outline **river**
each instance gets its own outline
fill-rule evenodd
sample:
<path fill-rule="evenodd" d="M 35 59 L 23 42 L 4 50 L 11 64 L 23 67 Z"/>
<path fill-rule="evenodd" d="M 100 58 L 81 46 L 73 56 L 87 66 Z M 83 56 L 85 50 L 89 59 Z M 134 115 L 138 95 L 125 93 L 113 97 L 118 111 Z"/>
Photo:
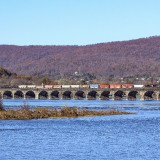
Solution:
<path fill-rule="evenodd" d="M 32 107 L 40 106 L 53 107 L 53 106 L 58 108 L 63 106 L 67 106 L 71 107 L 75 106 L 98 110 L 112 108 L 125 111 L 135 112 L 137 114 L 127 115 L 106 116 L 92 117 L 68 118 L 58 119 L 21 120 L 0 120 L 0 160 L 72 160 L 145 160 L 160 160 L 160 154 L 160 101 L 125 101 L 127 100 L 119 101 L 85 100 L 28 100 L 26 103 Z M 24 104 L 24 100 L 4 100 L 3 102 L 6 108 L 17 108 Z"/>

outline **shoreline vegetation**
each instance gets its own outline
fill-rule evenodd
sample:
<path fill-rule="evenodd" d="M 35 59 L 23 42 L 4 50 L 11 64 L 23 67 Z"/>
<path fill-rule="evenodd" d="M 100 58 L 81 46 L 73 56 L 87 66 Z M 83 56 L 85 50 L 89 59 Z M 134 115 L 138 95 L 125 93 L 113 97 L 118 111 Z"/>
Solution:
<path fill-rule="evenodd" d="M 112 109 L 104 111 L 89 110 L 85 109 L 80 109 L 76 107 L 71 108 L 69 107 L 64 107 L 60 109 L 50 108 L 35 108 L 31 109 L 28 107 L 23 107 L 19 109 L 11 109 L 5 110 L 1 108 L 0 111 L 0 120 L 24 120 L 39 119 L 56 118 L 73 118 L 80 117 L 97 116 L 102 116 L 119 115 L 133 114 L 135 113 L 131 113 L 122 111 L 118 111 L 114 109 Z"/>

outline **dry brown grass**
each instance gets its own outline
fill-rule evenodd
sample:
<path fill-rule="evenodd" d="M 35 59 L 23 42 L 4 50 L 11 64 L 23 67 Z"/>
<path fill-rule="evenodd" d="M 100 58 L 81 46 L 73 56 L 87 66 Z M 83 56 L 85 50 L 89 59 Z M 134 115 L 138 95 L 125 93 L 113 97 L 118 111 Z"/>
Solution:
<path fill-rule="evenodd" d="M 100 111 L 90 110 L 84 109 L 80 109 L 76 107 L 72 108 L 66 107 L 64 107 L 60 109 L 56 109 L 40 108 L 29 109 L 29 107 L 22 107 L 21 109 L 13 110 L 14 109 L 6 110 L 1 110 L 0 113 L 0 120 L 22 120 L 35 119 L 52 118 L 57 118 L 74 117 L 92 116 L 113 115 L 119 115 L 126 114 L 130 114 L 132 113 L 118 111 L 114 110 Z"/>

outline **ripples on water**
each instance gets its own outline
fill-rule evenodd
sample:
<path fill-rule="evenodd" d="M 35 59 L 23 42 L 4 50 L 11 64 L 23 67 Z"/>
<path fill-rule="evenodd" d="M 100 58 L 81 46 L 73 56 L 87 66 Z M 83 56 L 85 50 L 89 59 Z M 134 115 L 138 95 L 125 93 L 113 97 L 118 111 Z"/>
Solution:
<path fill-rule="evenodd" d="M 0 120 L 0 160 L 39 160 L 43 159 L 51 160 L 49 159 L 58 160 L 71 160 L 69 159 L 78 160 L 127 160 L 159 160 L 160 158 L 160 115 L 160 101 L 102 101 L 98 100 L 94 101 L 75 101 L 77 100 L 65 101 L 64 100 L 54 101 L 32 100 L 27 103 L 33 107 L 38 106 L 58 107 L 67 106 L 73 106 L 84 107 L 92 109 L 102 109 L 115 108 L 121 110 L 136 112 L 136 115 L 128 115 L 108 116 L 92 117 L 74 118 L 54 119 L 32 120 L 10 120 L 8 121 Z M 17 108 L 23 104 L 23 100 L 5 100 L 4 105 L 8 108 Z"/>

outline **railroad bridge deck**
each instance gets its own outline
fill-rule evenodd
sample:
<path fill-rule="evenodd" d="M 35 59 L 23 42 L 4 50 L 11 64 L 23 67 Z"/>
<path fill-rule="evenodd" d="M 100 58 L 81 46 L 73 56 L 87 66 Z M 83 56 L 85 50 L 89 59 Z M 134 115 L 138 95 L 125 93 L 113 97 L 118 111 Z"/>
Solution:
<path fill-rule="evenodd" d="M 96 99 L 107 100 L 111 99 L 114 100 L 122 100 L 120 99 L 133 100 L 139 99 L 144 100 L 160 100 L 160 88 L 118 88 L 114 89 L 110 88 L 102 89 L 99 88 L 95 89 L 90 88 L 84 89 L 86 88 L 78 88 L 54 89 L 41 89 L 27 88 L 23 89 L 15 88 L 2 88 L 4 89 L 0 89 L 0 94 L 2 99 L 51 99 L 55 100 L 62 99 L 85 99 L 92 100 Z"/>

